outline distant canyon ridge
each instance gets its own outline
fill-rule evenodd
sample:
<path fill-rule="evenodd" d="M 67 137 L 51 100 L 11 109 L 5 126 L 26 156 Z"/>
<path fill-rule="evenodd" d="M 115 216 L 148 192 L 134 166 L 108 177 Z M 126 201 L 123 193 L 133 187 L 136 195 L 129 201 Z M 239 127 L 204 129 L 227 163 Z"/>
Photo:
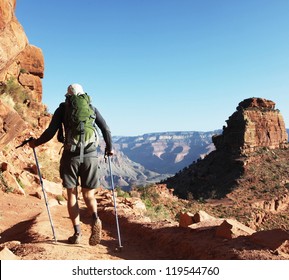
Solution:
<path fill-rule="evenodd" d="M 114 137 L 114 145 L 117 149 L 125 154 L 129 159 L 142 165 L 147 169 L 162 174 L 173 174 L 177 172 L 193 162 L 193 161 L 203 157 L 215 149 L 214 145 L 212 142 L 212 136 L 220 133 L 222 130 L 216 130 L 214 131 L 205 132 L 191 131 L 173 132 L 151 133 L 133 137 Z"/>
<path fill-rule="evenodd" d="M 112 167 L 115 184 L 124 189 L 129 189 L 133 186 L 143 186 L 152 183 L 159 182 L 175 174 L 196 160 L 203 157 L 215 149 L 214 145 L 212 142 L 212 136 L 220 132 L 220 130 L 206 132 L 190 131 L 169 132 L 151 133 L 138 136 L 113 136 L 113 141 L 114 155 L 112 158 Z M 102 155 L 104 154 L 105 144 L 101 140 L 99 149 L 100 175 L 101 184 L 107 187 L 110 180 L 106 162 Z"/>

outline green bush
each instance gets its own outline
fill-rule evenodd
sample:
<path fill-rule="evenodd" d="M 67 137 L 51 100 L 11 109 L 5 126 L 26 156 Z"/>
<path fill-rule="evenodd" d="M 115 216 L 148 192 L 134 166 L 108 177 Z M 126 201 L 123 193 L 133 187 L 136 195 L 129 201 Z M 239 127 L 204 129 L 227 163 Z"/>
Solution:
<path fill-rule="evenodd" d="M 2 83 L 0 86 L 0 92 L 1 94 L 5 94 L 11 96 L 11 97 L 15 103 L 18 103 L 23 104 L 29 97 L 28 92 L 20 85 L 15 77 L 11 77 L 10 79 L 5 82 L 7 83 Z"/>
<path fill-rule="evenodd" d="M 121 187 L 116 187 L 117 195 L 118 197 L 129 198 L 130 196 L 131 195 L 127 192 L 121 189 Z"/>

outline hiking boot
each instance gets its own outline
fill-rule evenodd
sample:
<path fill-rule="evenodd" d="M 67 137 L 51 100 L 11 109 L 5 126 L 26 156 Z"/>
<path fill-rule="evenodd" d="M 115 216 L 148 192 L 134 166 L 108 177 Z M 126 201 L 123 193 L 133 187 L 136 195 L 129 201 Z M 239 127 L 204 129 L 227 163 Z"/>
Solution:
<path fill-rule="evenodd" d="M 102 235 L 102 223 L 100 219 L 98 217 L 94 222 L 93 220 L 91 235 L 89 239 L 89 245 L 94 246 L 100 243 Z"/>
<path fill-rule="evenodd" d="M 79 244 L 81 239 L 81 233 L 75 233 L 74 235 L 68 238 L 68 242 L 71 244 Z"/>

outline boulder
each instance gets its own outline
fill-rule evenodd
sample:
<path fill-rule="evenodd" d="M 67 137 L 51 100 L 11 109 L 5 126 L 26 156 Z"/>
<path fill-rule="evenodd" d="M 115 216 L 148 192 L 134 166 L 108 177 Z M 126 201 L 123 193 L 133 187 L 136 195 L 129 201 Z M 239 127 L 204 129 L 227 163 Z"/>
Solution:
<path fill-rule="evenodd" d="M 215 219 L 203 220 L 203 221 L 189 225 L 189 228 L 192 229 L 200 231 L 202 231 L 215 228 L 221 225 L 224 220 L 222 219 L 217 219 L 217 218 Z"/>
<path fill-rule="evenodd" d="M 24 190 L 20 185 L 17 180 L 15 176 L 14 176 L 8 171 L 4 171 L 6 172 L 2 172 L 2 177 L 7 187 L 8 188 L 15 193 L 23 195 L 25 195 L 25 191 Z"/>
<path fill-rule="evenodd" d="M 188 212 L 184 213 L 180 213 L 180 217 L 179 224 L 180 227 L 184 227 L 197 228 L 200 226 L 200 227 L 207 226 L 211 225 L 210 221 L 216 221 L 217 219 L 209 214 L 202 210 L 201 210 L 194 214 Z M 194 224 L 199 224 L 200 223 L 203 225 L 196 225 Z"/>
<path fill-rule="evenodd" d="M 250 236 L 250 240 L 255 243 L 264 246 L 273 250 L 275 250 L 282 246 L 289 241 L 289 234 L 287 231 L 280 229 L 274 229 L 272 230 L 260 231 L 252 234 L 252 236 Z"/>
<path fill-rule="evenodd" d="M 34 180 L 34 176 L 29 172 L 24 170 L 24 171 L 20 172 L 22 173 L 15 174 L 16 178 L 26 187 L 31 187 L 32 185 Z"/>
<path fill-rule="evenodd" d="M 233 219 L 227 219 L 223 221 L 221 225 L 217 227 L 216 232 L 216 236 L 219 237 L 227 239 L 231 239 L 235 238 L 239 236 L 245 236 L 253 234 L 255 231 L 252 229 Z"/>
<path fill-rule="evenodd" d="M 216 218 L 210 215 L 209 214 L 202 210 L 198 211 L 193 217 L 193 221 L 196 223 L 208 220 L 215 220 Z"/>
<path fill-rule="evenodd" d="M 193 216 L 195 216 L 191 213 L 187 212 L 185 213 L 181 212 L 180 214 L 179 223 L 179 227 L 188 227 L 190 225 L 194 223 Z"/>

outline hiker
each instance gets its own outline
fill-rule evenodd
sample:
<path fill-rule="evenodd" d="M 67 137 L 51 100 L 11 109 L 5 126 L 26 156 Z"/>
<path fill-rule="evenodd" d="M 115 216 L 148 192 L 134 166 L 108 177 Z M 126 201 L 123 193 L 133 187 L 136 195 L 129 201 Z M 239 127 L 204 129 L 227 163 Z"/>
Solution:
<path fill-rule="evenodd" d="M 53 138 L 56 133 L 59 141 L 64 143 L 64 147 L 60 163 L 60 176 L 62 180 L 63 187 L 67 189 L 68 202 L 67 203 L 68 212 L 74 228 L 74 234 L 68 238 L 68 242 L 72 244 L 79 244 L 82 235 L 80 225 L 80 217 L 77 193 L 78 179 L 80 178 L 81 191 L 86 205 L 92 216 L 92 224 L 91 235 L 89 239 L 89 244 L 93 246 L 99 244 L 101 240 L 102 223 L 98 216 L 97 209 L 97 202 L 95 198 L 95 190 L 99 184 L 97 145 L 97 130 L 92 127 L 96 125 L 101 131 L 106 145 L 105 152 L 105 156 L 113 156 L 112 143 L 110 130 L 105 121 L 97 109 L 90 104 L 90 98 L 84 91 L 81 85 L 77 84 L 70 84 L 67 90 L 65 102 L 61 103 L 54 113 L 51 121 L 48 127 L 38 139 L 34 139 L 29 142 L 30 147 L 34 148 L 47 142 Z M 91 110 L 91 114 L 86 121 L 82 121 L 81 130 L 83 134 L 79 132 L 75 143 L 75 128 L 78 126 L 72 122 L 79 117 L 72 108 L 75 106 L 87 106 L 81 111 L 78 107 L 78 112 L 84 112 Z M 91 133 L 90 140 L 87 139 L 87 132 L 90 128 Z M 64 127 L 64 133 L 63 135 L 62 124 Z M 85 143 L 83 138 L 90 143 Z"/>

